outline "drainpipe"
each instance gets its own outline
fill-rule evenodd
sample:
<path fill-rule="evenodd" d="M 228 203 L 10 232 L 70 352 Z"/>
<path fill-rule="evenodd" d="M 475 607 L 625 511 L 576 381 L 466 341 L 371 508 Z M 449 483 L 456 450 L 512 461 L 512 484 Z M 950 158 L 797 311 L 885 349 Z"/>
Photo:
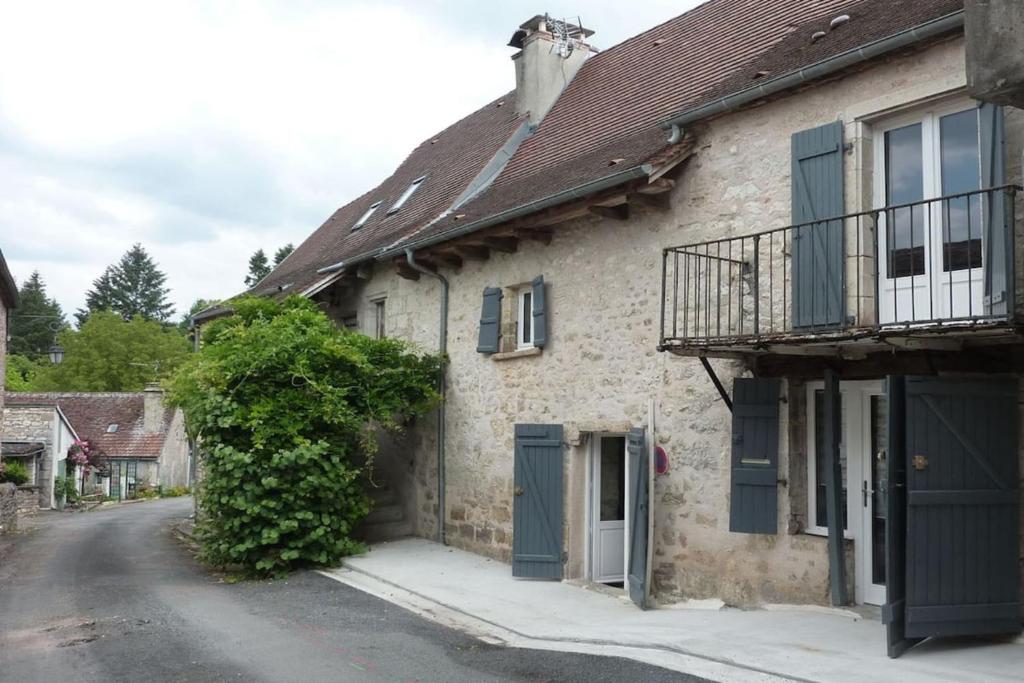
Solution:
<path fill-rule="evenodd" d="M 441 400 L 438 411 L 437 424 L 437 435 L 438 503 L 438 543 L 446 544 L 445 529 L 445 454 L 446 398 L 445 357 L 447 349 L 447 334 L 449 295 L 449 282 L 445 277 L 424 267 L 416 261 L 414 251 L 409 247 L 405 251 L 407 264 L 416 271 L 435 278 L 439 280 L 442 286 L 442 295 L 440 308 L 439 331 L 439 352 L 442 358 L 442 365 L 439 373 L 438 388 Z"/>

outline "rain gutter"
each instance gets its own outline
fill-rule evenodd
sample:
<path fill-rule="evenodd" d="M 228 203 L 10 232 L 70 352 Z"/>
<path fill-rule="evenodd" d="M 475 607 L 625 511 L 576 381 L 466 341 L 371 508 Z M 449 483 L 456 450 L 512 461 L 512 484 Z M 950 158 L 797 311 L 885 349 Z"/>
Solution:
<path fill-rule="evenodd" d="M 438 542 L 446 545 L 445 528 L 445 451 L 446 429 L 446 379 L 449 294 L 449 282 L 444 276 L 424 267 L 415 260 L 415 254 L 411 248 L 405 248 L 406 263 L 413 269 L 421 273 L 438 279 L 443 287 L 440 305 L 439 334 L 439 354 L 441 358 L 441 366 L 439 370 L 438 385 L 440 400 L 437 417 L 438 519 Z"/>
<path fill-rule="evenodd" d="M 742 90 L 673 116 L 662 123 L 663 128 L 672 130 L 672 136 L 677 136 L 681 127 L 712 116 L 732 111 L 769 96 L 835 73 L 885 54 L 944 34 L 964 27 L 964 13 L 962 9 L 955 12 L 822 60 L 808 66 Z"/>

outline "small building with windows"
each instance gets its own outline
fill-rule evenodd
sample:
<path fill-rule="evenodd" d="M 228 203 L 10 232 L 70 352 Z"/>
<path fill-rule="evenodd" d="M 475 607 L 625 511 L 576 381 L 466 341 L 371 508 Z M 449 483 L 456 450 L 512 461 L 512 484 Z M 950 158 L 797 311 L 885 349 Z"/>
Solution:
<path fill-rule="evenodd" d="M 84 494 L 100 494 L 119 499 L 134 498 L 141 488 L 189 487 L 190 454 L 181 412 L 164 404 L 162 389 L 154 385 L 142 392 L 108 393 L 73 392 L 61 393 L 6 393 L 5 420 L 3 439 L 5 457 L 33 445 L 34 485 L 39 487 L 39 507 L 54 507 L 53 481 L 73 471 L 76 490 Z M 85 474 L 84 469 L 67 466 L 68 449 L 79 439 L 88 440 L 92 448 L 102 454 L 103 465 Z"/>
<path fill-rule="evenodd" d="M 1019 331 L 1024 293 L 1021 202 L 1024 102 L 1005 93 L 1006 79 L 976 78 L 978 44 L 1023 68 L 1011 31 L 976 29 L 1015 5 L 954 0 L 713 0 L 602 52 L 592 47 L 590 29 L 541 15 L 524 22 L 512 36 L 517 88 L 422 143 L 384 183 L 339 209 L 255 293 L 308 295 L 339 321 L 372 335 L 385 313 L 387 334 L 448 354 L 445 401 L 437 423 L 423 421 L 379 456 L 404 516 L 385 530 L 392 535 L 415 533 L 508 562 L 514 577 L 587 580 L 619 587 L 640 606 L 712 597 L 742 608 L 768 603 L 856 604 L 885 622 L 890 655 L 930 636 L 1020 632 L 1022 619 L 1019 410 L 1023 347 Z"/>

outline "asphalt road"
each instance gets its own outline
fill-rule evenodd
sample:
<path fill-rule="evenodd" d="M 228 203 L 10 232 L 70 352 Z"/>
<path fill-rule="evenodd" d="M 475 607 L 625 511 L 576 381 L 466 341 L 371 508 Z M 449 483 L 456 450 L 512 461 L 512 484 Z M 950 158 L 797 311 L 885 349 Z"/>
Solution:
<path fill-rule="evenodd" d="M 281 581 L 226 583 L 197 564 L 188 550 L 172 536 L 171 526 L 189 513 L 192 499 L 178 498 L 124 505 L 87 513 L 45 514 L 32 522 L 32 529 L 0 544 L 0 681 L 15 683 L 142 681 L 146 683 L 208 681 L 318 682 L 323 681 L 463 681 L 475 683 L 486 681 L 692 681 L 701 680 L 619 658 L 506 648 L 488 645 L 312 572 L 301 572 Z"/>

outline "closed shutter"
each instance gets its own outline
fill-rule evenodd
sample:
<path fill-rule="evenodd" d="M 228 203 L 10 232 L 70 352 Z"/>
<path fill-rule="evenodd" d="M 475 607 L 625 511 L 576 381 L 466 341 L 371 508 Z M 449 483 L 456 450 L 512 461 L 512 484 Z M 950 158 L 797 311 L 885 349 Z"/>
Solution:
<path fill-rule="evenodd" d="M 529 424 L 516 424 L 515 428 L 512 574 L 516 577 L 561 579 L 563 574 L 563 425 Z"/>
<path fill-rule="evenodd" d="M 990 193 L 985 203 L 985 218 L 983 228 L 984 260 L 984 311 L 986 315 L 997 315 L 1006 314 L 1008 310 L 1008 273 L 1013 271 L 1008 261 L 1007 236 L 1009 226 L 1008 205 L 1005 194 L 1001 192 Z M 979 107 L 979 142 L 982 190 L 1006 185 L 1005 132 L 1003 107 L 984 102 Z"/>
<path fill-rule="evenodd" d="M 532 281 L 532 308 L 533 328 L 534 346 L 538 348 L 543 348 L 547 340 L 547 325 L 546 306 L 545 289 L 543 276 L 539 276 Z"/>
<path fill-rule="evenodd" d="M 649 510 L 649 452 L 644 428 L 632 428 L 628 434 L 627 445 L 629 462 L 630 512 L 628 572 L 628 589 L 631 600 L 642 609 L 647 609 L 647 577 Z"/>
<path fill-rule="evenodd" d="M 489 287 L 484 289 L 483 294 L 478 343 L 477 350 L 480 353 L 490 354 L 499 352 L 502 289 Z"/>
<path fill-rule="evenodd" d="M 780 380 L 765 378 L 736 378 L 733 385 L 733 411 L 731 464 L 730 531 L 744 533 L 777 534 L 777 498 Z"/>
<path fill-rule="evenodd" d="M 792 187 L 792 220 L 794 225 L 811 223 L 794 229 L 792 233 L 793 327 L 832 327 L 842 323 L 845 309 L 843 304 L 844 258 L 843 222 L 839 220 L 813 222 L 842 215 L 844 211 L 843 144 L 843 125 L 840 120 L 827 125 L 793 134 L 791 139 Z"/>

